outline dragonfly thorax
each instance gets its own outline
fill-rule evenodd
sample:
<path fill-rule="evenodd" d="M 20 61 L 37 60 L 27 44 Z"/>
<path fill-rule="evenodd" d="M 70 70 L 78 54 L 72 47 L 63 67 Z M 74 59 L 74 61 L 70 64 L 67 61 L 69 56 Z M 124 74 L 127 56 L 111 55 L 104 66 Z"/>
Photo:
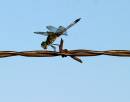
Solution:
<path fill-rule="evenodd" d="M 50 34 L 50 36 L 49 34 L 47 38 L 45 42 L 44 40 L 41 44 L 41 47 L 45 49 L 47 49 L 48 46 L 52 44 L 53 44 L 54 40 L 55 41 L 58 36 L 55 34 Z"/>
<path fill-rule="evenodd" d="M 56 39 L 58 36 L 55 34 L 51 35 L 48 36 L 46 41 L 47 45 L 49 45 L 53 43 Z"/>

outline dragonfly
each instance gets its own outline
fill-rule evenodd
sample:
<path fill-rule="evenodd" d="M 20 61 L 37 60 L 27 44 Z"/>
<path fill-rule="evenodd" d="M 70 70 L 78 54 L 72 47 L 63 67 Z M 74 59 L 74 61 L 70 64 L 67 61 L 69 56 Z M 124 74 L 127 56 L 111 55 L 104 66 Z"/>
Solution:
<path fill-rule="evenodd" d="M 59 37 L 62 35 L 66 35 L 67 37 L 68 33 L 67 35 L 67 30 L 73 26 L 81 20 L 81 18 L 79 18 L 77 19 L 71 23 L 66 27 L 60 26 L 57 28 L 53 26 L 50 25 L 45 27 L 49 30 L 45 32 L 35 32 L 33 33 L 42 35 L 47 36 L 46 41 L 43 41 L 41 44 L 41 46 L 43 49 L 47 49 L 49 45 L 50 46 L 54 49 L 55 52 L 56 50 L 56 49 L 55 45 L 59 45 L 58 44 L 54 44 L 54 41 Z"/>

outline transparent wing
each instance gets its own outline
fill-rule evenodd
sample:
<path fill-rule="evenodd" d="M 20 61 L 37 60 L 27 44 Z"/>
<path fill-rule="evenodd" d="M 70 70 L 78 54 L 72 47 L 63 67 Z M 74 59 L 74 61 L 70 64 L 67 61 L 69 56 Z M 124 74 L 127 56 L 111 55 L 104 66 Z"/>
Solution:
<path fill-rule="evenodd" d="M 46 32 L 33 32 L 36 34 L 45 35 L 43 36 L 47 36 L 50 35 Z"/>
<path fill-rule="evenodd" d="M 62 26 L 59 26 L 56 32 L 57 33 L 64 33 L 62 34 L 67 36 L 68 35 L 66 31 L 66 28 Z"/>
<path fill-rule="evenodd" d="M 59 29 L 53 26 L 46 26 L 46 28 L 50 31 L 55 33 L 55 32 Z"/>
<path fill-rule="evenodd" d="M 58 33 L 63 32 L 67 31 L 66 30 L 66 28 L 62 26 L 59 26 L 56 32 Z"/>
<path fill-rule="evenodd" d="M 63 35 L 68 36 L 67 32 L 66 32 L 64 33 L 63 34 Z"/>

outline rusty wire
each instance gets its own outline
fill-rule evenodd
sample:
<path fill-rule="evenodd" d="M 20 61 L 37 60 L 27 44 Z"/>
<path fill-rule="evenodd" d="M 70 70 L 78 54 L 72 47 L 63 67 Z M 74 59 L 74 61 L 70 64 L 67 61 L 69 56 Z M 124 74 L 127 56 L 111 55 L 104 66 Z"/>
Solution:
<path fill-rule="evenodd" d="M 59 51 L 47 51 L 43 50 L 27 51 L 23 51 L 19 52 L 13 51 L 0 51 L 0 58 L 15 56 L 19 56 L 34 57 L 51 57 L 60 56 L 65 57 L 69 56 L 75 60 L 81 63 L 82 63 L 82 60 L 79 58 L 77 57 L 91 56 L 106 55 L 113 56 L 126 57 L 130 57 L 130 50 L 113 50 L 101 51 L 89 50 L 81 49 L 75 50 L 71 50 L 63 49 L 63 41 L 61 38 L 61 42 L 59 47 Z"/>

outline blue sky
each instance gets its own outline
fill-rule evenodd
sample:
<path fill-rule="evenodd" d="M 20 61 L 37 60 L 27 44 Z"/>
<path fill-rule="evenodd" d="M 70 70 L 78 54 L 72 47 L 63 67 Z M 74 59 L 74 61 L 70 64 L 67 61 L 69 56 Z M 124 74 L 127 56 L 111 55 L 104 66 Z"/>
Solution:
<path fill-rule="evenodd" d="M 130 28 L 129 30 L 130 22 L 130 0 L 64 0 L 4 0 L 0 2 L 0 29 L 0 50 L 13 50 L 17 51 L 34 50 L 42 50 L 40 44 L 46 37 L 33 34 L 34 31 L 46 31 L 46 25 L 52 25 L 57 27 L 60 25 L 67 26 L 71 22 L 76 19 L 80 17 L 82 18 L 80 22 L 68 31 L 69 36 L 62 36 L 65 42 L 64 48 L 71 49 L 79 49 L 102 50 L 110 50 L 114 49 L 119 50 L 130 50 Z M 82 64 L 75 61 L 68 57 L 66 58 L 57 57 L 51 58 L 32 58 L 22 57 L 14 57 L 4 58 L 0 59 L 0 102 L 88 102 L 130 102 L 130 62 L 130 58 L 126 57 L 101 56 L 91 57 L 83 57 L 82 59 L 84 63 Z M 56 42 L 60 41 L 59 37 Z"/>

